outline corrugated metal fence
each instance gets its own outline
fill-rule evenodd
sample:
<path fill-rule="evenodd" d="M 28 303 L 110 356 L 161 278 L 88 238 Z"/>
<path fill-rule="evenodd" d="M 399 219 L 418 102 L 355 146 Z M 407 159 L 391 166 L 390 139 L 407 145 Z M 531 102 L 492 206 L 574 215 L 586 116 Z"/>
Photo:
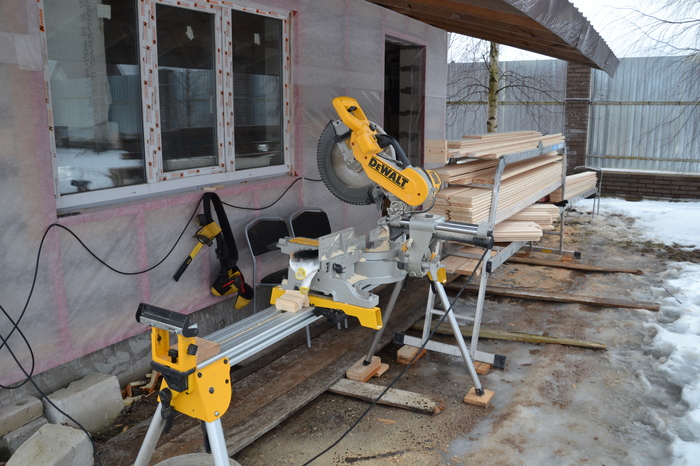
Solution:
<path fill-rule="evenodd" d="M 684 173 L 700 173 L 700 85 L 700 57 L 645 57 L 641 58 L 623 58 L 614 78 L 598 70 L 593 71 L 592 82 L 587 165 L 606 168 Z M 566 63 L 558 60 L 501 62 L 503 76 L 499 96 L 499 131 L 536 130 L 545 133 L 559 133 L 564 131 L 564 102 L 566 79 Z M 462 135 L 484 133 L 486 129 L 486 88 L 487 72 L 484 63 L 456 64 L 449 65 L 447 139 L 459 139 Z"/>

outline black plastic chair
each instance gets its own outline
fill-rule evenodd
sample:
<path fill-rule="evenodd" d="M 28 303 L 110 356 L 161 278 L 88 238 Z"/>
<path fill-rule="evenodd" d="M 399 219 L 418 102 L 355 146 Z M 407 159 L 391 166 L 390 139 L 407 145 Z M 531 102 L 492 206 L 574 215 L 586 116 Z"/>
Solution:
<path fill-rule="evenodd" d="M 291 216 L 290 220 L 293 236 L 298 237 L 302 237 L 316 239 L 332 232 L 330 222 L 327 213 L 319 208 L 305 208 L 298 211 Z"/>
<path fill-rule="evenodd" d="M 253 278 L 255 290 L 259 286 L 265 286 L 272 287 L 278 285 L 287 277 L 289 257 L 281 253 L 277 245 L 278 239 L 290 236 L 290 232 L 286 222 L 278 217 L 261 217 L 246 225 L 246 236 L 253 259 Z M 254 305 L 254 312 L 257 312 L 257 298 Z"/>

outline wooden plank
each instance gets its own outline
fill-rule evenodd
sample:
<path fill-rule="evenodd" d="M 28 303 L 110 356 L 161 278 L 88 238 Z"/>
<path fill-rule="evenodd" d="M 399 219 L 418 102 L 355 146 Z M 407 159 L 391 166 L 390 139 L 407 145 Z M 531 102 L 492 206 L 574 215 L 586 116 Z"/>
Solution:
<path fill-rule="evenodd" d="M 512 263 L 559 268 L 588 272 L 609 273 L 627 273 L 640 275 L 645 273 L 639 269 L 621 268 L 607 267 L 572 263 L 539 259 L 524 257 L 511 256 L 506 262 Z"/>
<path fill-rule="evenodd" d="M 579 347 L 598 350 L 607 350 L 606 344 L 589 341 L 567 338 L 553 337 L 517 332 L 510 332 L 499 330 L 480 327 L 479 338 L 512 341 L 520 341 L 533 343 L 550 344 L 555 344 Z M 442 323 L 435 331 L 442 334 L 453 335 L 452 327 L 446 323 Z M 460 327 L 461 332 L 464 337 L 471 337 L 473 332 L 473 327 L 469 326 Z M 422 331 L 424 326 L 424 321 L 419 321 L 412 326 L 412 329 Z M 431 329 L 435 329 L 437 322 L 433 322 Z"/>
<path fill-rule="evenodd" d="M 444 403 L 440 400 L 424 395 L 403 390 L 390 388 L 377 403 L 379 404 L 401 408 L 421 413 L 432 415 L 440 413 L 444 408 Z M 359 382 L 346 379 L 341 379 L 328 389 L 330 392 L 363 400 L 371 403 L 375 401 L 387 388 L 372 384 Z"/>
<path fill-rule="evenodd" d="M 602 297 L 595 297 L 538 291 L 520 290 L 504 287 L 488 286 L 486 290 L 487 294 L 516 298 L 558 302 L 586 304 L 592 306 L 637 309 L 643 309 L 651 311 L 658 312 L 660 307 L 658 303 L 630 301 L 626 300 Z M 461 285 L 454 282 L 445 285 L 446 289 L 459 291 L 461 289 Z M 478 286 L 472 285 L 468 285 L 464 290 L 473 293 L 478 293 Z"/>

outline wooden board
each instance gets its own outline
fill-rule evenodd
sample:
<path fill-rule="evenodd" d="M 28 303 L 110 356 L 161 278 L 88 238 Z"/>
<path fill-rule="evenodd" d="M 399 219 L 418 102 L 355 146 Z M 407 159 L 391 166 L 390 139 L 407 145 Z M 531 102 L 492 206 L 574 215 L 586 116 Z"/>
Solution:
<path fill-rule="evenodd" d="M 374 402 L 382 393 L 386 391 L 377 404 L 392 406 L 431 415 L 440 413 L 444 408 L 444 403 L 440 400 L 424 395 L 413 392 L 392 388 L 388 390 L 384 387 L 372 384 L 359 382 L 346 379 L 342 379 L 329 388 L 330 392 L 360 399 L 369 402 Z"/>
<path fill-rule="evenodd" d="M 229 455 L 233 455 L 276 426 L 329 388 L 344 376 L 345 370 L 365 354 L 376 332 L 360 326 L 351 317 L 349 329 L 338 330 L 335 326 L 328 327 L 325 322 L 318 322 L 329 329 L 314 338 L 312 348 L 307 349 L 303 330 L 293 337 L 297 344 L 293 349 L 286 348 L 269 361 L 267 365 L 248 370 L 242 380 L 236 377 L 237 371 L 232 372 L 233 394 L 230 408 L 221 419 Z M 168 434 L 163 434 L 152 459 L 153 464 L 174 456 L 200 451 L 202 443 L 202 434 L 199 422 L 193 419 L 178 415 L 172 430 Z M 386 330 L 379 344 L 379 349 L 392 342 L 394 333 L 403 332 L 425 311 L 425 302 L 429 285 L 426 281 L 402 292 L 389 322 L 385 322 Z M 99 448 L 103 464 L 114 466 L 133 465 L 137 451 L 117 449 L 114 443 L 108 442 Z M 128 438 L 133 443 L 141 444 L 150 423 L 150 418 L 120 435 L 121 439 Z M 391 289 L 380 298 L 380 307 L 386 306 Z"/>
<path fill-rule="evenodd" d="M 636 309 L 642 309 L 659 312 L 659 303 L 642 302 L 603 297 L 595 297 L 557 293 L 516 289 L 504 287 L 488 286 L 486 290 L 487 294 L 526 299 L 572 303 L 586 304 L 591 306 Z M 445 285 L 445 289 L 457 291 L 461 289 L 461 285 L 454 282 Z M 478 286 L 468 285 L 464 290 L 474 293 L 478 293 Z"/>
<path fill-rule="evenodd" d="M 644 274 L 643 270 L 637 269 L 606 267 L 582 264 L 547 260 L 524 257 L 511 256 L 506 262 L 514 263 L 557 268 L 562 268 L 587 272 L 610 273 L 617 273 Z"/>
<path fill-rule="evenodd" d="M 510 341 L 518 341 L 542 344 L 555 344 L 599 350 L 606 350 L 607 346 L 603 343 L 567 338 L 546 336 L 517 332 L 510 332 L 499 330 L 480 327 L 479 336 L 481 338 Z M 438 333 L 449 335 L 453 335 L 452 327 L 445 322 L 436 329 L 436 322 L 431 325 L 431 330 L 434 330 Z M 464 337 L 471 337 L 473 332 L 473 327 L 469 326 L 461 326 L 460 331 Z M 424 321 L 420 321 L 412 326 L 412 329 L 422 331 L 424 326 Z"/>

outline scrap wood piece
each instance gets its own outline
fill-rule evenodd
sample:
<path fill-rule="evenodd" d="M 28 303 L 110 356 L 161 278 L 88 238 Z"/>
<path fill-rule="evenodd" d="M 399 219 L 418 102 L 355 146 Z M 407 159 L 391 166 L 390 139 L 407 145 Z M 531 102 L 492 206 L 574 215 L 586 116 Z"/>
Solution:
<path fill-rule="evenodd" d="M 359 360 L 346 371 L 346 377 L 351 380 L 361 382 L 365 382 L 374 376 L 382 376 L 389 368 L 388 364 L 381 363 L 381 359 L 377 356 L 373 356 L 370 364 L 366 365 L 364 363 L 365 359 L 363 358 Z"/>
<path fill-rule="evenodd" d="M 440 413 L 444 408 L 444 403 L 440 400 L 433 398 L 429 396 L 398 389 L 390 388 L 377 403 L 385 405 L 407 409 L 413 411 L 432 415 Z M 329 392 L 356 398 L 373 403 L 386 388 L 381 386 L 341 378 L 338 382 L 329 388 Z"/>
<path fill-rule="evenodd" d="M 494 396 L 495 392 L 490 390 L 484 389 L 484 394 L 480 396 L 476 394 L 476 390 L 473 386 L 465 396 L 463 401 L 466 403 L 475 405 L 483 407 L 487 407 Z"/>
<path fill-rule="evenodd" d="M 521 341 L 533 343 L 556 344 L 579 347 L 598 350 L 607 350 L 607 346 L 603 343 L 567 338 L 552 337 L 539 335 L 516 332 L 509 332 L 501 330 L 489 329 L 481 327 L 479 333 L 480 338 L 511 341 Z M 437 333 L 453 335 L 452 327 L 445 323 L 436 328 L 437 322 L 434 322 L 430 328 Z M 473 327 L 469 326 L 460 326 L 461 333 L 465 337 L 471 337 L 473 332 Z M 415 330 L 423 330 L 424 325 L 424 321 L 418 321 L 411 328 Z"/>
<path fill-rule="evenodd" d="M 640 275 L 645 273 L 639 269 L 615 268 L 581 264 L 570 263 L 533 258 L 512 256 L 506 261 L 512 263 L 550 267 L 557 268 L 562 268 L 587 272 L 612 273 L 627 273 Z"/>
<path fill-rule="evenodd" d="M 620 299 L 595 297 L 538 291 L 534 291 L 494 286 L 487 286 L 486 291 L 487 294 L 516 298 L 529 299 L 567 303 L 576 303 L 602 307 L 611 307 L 635 309 L 643 309 L 651 311 L 658 312 L 660 307 L 658 303 L 629 301 Z M 455 291 L 459 291 L 462 286 L 458 283 L 453 282 L 446 285 L 444 288 Z M 464 290 L 474 293 L 478 293 L 478 286 L 474 285 L 468 285 Z"/>

